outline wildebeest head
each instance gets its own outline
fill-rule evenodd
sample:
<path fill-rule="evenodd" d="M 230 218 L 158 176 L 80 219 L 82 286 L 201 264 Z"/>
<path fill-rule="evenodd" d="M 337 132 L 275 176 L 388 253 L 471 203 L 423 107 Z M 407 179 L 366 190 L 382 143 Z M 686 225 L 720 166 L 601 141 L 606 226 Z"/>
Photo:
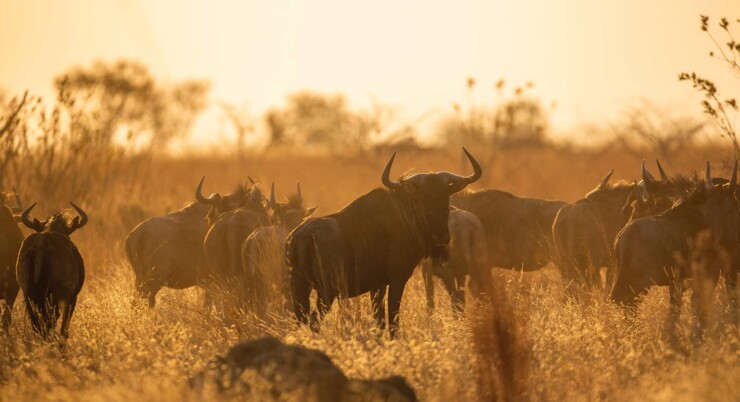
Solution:
<path fill-rule="evenodd" d="M 474 170 L 473 174 L 469 176 L 462 176 L 448 172 L 421 173 L 403 177 L 397 182 L 390 179 L 390 172 L 396 154 L 394 153 L 388 161 L 382 174 L 382 183 L 393 192 L 400 192 L 417 201 L 427 225 L 434 245 L 443 245 L 449 243 L 450 239 L 448 223 L 450 205 L 448 200 L 452 194 L 462 190 L 468 185 L 478 180 L 482 175 L 482 169 L 479 163 L 464 147 L 463 149 Z"/>
<path fill-rule="evenodd" d="M 203 196 L 202 191 L 202 187 L 205 179 L 204 175 L 196 187 L 195 196 L 197 201 L 203 204 L 210 205 L 211 209 L 209 217 L 212 223 L 218 215 L 242 207 L 248 207 L 263 208 L 264 202 L 264 197 L 258 185 L 250 178 L 252 185 L 248 187 L 240 185 L 233 191 L 229 194 L 225 195 L 218 193 L 213 193 L 208 197 Z"/>
<path fill-rule="evenodd" d="M 660 180 L 656 179 L 647 169 L 645 165 L 645 161 L 643 158 L 641 166 L 641 173 L 642 179 L 639 183 L 635 182 L 633 190 L 622 209 L 622 214 L 625 223 L 635 219 L 655 215 L 660 213 L 668 209 L 673 205 L 675 201 L 686 195 L 689 188 L 693 188 L 689 181 L 681 177 L 675 177 L 671 179 L 664 170 L 659 160 L 655 159 L 660 175 Z"/>
<path fill-rule="evenodd" d="M 51 232 L 69 236 L 75 231 L 85 225 L 88 221 L 88 215 L 78 206 L 72 202 L 69 203 L 79 215 L 71 219 L 71 214 L 67 213 L 55 213 L 45 220 L 41 221 L 35 218 L 32 221 L 29 217 L 31 210 L 38 204 L 35 202 L 23 211 L 21 216 L 21 220 L 25 226 L 37 232 Z"/>
<path fill-rule="evenodd" d="M 737 161 L 736 163 L 730 181 L 723 184 L 718 184 L 712 179 L 709 162 L 707 162 L 704 181 L 694 191 L 690 196 L 685 197 L 676 203 L 673 209 L 682 204 L 692 204 L 701 210 L 706 219 L 705 223 L 717 238 L 727 238 L 728 236 L 732 238 L 731 243 L 736 244 L 738 215 L 738 210 L 740 207 L 737 197 Z"/>
<path fill-rule="evenodd" d="M 270 196 L 267 202 L 268 207 L 271 212 L 271 219 L 274 224 L 283 225 L 289 231 L 296 227 L 305 219 L 315 212 L 317 207 L 303 208 L 303 200 L 301 190 L 300 183 L 297 184 L 297 193 L 287 196 L 287 201 L 283 202 L 278 202 L 275 193 L 274 181 L 271 186 Z"/>

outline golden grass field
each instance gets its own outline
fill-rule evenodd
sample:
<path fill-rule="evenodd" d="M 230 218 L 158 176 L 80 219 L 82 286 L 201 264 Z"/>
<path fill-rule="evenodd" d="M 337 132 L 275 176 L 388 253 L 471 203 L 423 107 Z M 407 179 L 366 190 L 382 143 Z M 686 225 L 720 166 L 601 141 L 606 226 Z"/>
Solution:
<path fill-rule="evenodd" d="M 239 395 L 194 392 L 187 387 L 187 379 L 235 342 L 271 333 L 287 342 L 324 350 L 349 377 L 378 378 L 396 374 L 406 378 L 423 401 L 470 401 L 496 399 L 564 401 L 593 400 L 727 401 L 740 399 L 740 334 L 721 284 L 715 296 L 712 329 L 703 343 L 694 342 L 690 335 L 692 318 L 684 312 L 674 340 L 667 332 L 668 289 L 651 290 L 633 321 L 600 293 L 578 303 L 565 299 L 556 269 L 552 265 L 535 274 L 495 270 L 497 295 L 492 310 L 469 307 L 465 317 L 454 316 L 441 283 L 437 287 L 437 308 L 431 317 L 427 314 L 422 276 L 417 271 L 406 288 L 401 309 L 401 329 L 399 339 L 379 338 L 370 313 L 369 296 L 336 303 L 317 334 L 295 325 L 291 316 L 279 313 L 261 321 L 247 313 L 220 313 L 202 308 L 203 291 L 193 288 L 183 291 L 163 290 L 153 311 L 133 302 L 133 275 L 121 249 L 126 233 L 144 216 L 164 214 L 193 200 L 193 189 L 202 175 L 207 176 L 203 193 L 226 192 L 251 175 L 269 192 L 269 183 L 275 180 L 279 198 L 294 190 L 300 179 L 306 206 L 320 206 L 315 216 L 331 213 L 365 192 L 380 185 L 380 173 L 388 155 L 358 158 L 351 155 L 332 157 L 268 152 L 239 158 L 195 157 L 155 159 L 147 169 L 126 169 L 100 194 L 78 203 L 90 213 L 90 223 L 72 236 L 86 261 L 87 277 L 75 312 L 66 349 L 42 341 L 30 328 L 21 297 L 16 301 L 10 333 L 0 335 L 0 401 L 141 401 L 242 399 Z M 613 150 L 579 151 L 546 148 L 514 150 L 504 153 L 472 148 L 484 168 L 484 176 L 474 187 L 503 189 L 516 195 L 573 201 L 588 193 L 612 167 L 615 179 L 638 179 L 640 157 Z M 460 150 L 446 151 L 405 151 L 397 155 L 393 176 L 407 171 L 449 170 L 468 174 Z M 715 149 L 691 149 L 662 161 L 670 174 L 701 170 L 704 160 L 712 160 L 715 175 L 729 176 L 729 165 L 721 163 L 727 155 Z M 27 204 L 38 199 L 37 215 L 66 205 L 66 199 L 45 199 L 43 189 L 27 189 L 18 184 Z"/>

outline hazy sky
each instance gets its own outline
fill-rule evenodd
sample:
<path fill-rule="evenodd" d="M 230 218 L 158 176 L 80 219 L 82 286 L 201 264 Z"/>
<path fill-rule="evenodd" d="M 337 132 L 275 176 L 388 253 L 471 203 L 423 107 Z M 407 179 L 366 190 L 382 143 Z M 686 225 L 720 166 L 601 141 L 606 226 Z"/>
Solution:
<path fill-rule="evenodd" d="M 558 105 L 552 116 L 556 128 L 562 131 L 583 123 L 603 121 L 637 98 L 646 98 L 694 111 L 697 97 L 688 84 L 678 82 L 676 76 L 682 70 L 696 70 L 738 89 L 737 79 L 732 80 L 726 69 L 706 56 L 711 44 L 699 30 L 699 13 L 736 19 L 740 17 L 740 0 L 687 1 L 665 0 L 576 1 L 467 1 L 393 0 L 356 1 L 338 0 L 248 1 L 36 0 L 0 0 L 0 86 L 15 93 L 28 88 L 34 93 L 49 95 L 52 77 L 75 64 L 88 64 L 95 59 L 135 58 L 144 61 L 161 79 L 208 78 L 214 83 L 213 98 L 248 105 L 254 114 L 282 102 L 286 93 L 301 89 L 344 92 L 356 104 L 366 103 L 371 96 L 402 109 L 410 120 L 434 108 L 449 109 L 451 102 L 463 100 L 466 76 L 478 78 L 480 97 L 492 101 L 494 83 L 501 77 L 514 84 L 534 81 L 537 93 L 548 103 L 554 101 Z"/>

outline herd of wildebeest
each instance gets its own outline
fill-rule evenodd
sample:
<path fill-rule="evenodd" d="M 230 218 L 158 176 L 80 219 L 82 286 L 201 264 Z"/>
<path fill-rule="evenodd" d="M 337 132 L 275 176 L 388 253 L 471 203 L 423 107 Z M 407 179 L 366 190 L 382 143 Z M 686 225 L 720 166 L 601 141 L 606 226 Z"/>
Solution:
<path fill-rule="evenodd" d="M 196 185 L 195 201 L 177 211 L 141 222 L 125 238 L 125 253 L 134 273 L 136 293 L 154 307 L 158 291 L 163 287 L 178 289 L 200 286 L 205 290 L 205 302 L 210 307 L 215 292 L 228 286 L 240 286 L 253 295 L 280 294 L 298 322 L 318 331 L 320 322 L 336 299 L 370 294 L 375 321 L 383 331 L 388 325 L 391 337 L 397 336 L 401 302 L 405 286 L 417 266 L 422 266 L 429 306 L 433 306 L 433 276 L 441 278 L 456 311 L 463 312 L 466 291 L 475 298 L 485 298 L 493 267 L 532 272 L 552 262 L 558 267 L 567 291 L 575 297 L 594 289 L 606 289 L 613 301 L 632 310 L 651 286 L 669 286 L 672 316 L 680 313 L 683 290 L 697 282 L 697 274 L 713 288 L 723 275 L 733 311 L 737 315 L 737 275 L 740 268 L 740 209 L 737 197 L 737 161 L 730 179 L 712 177 L 708 161 L 704 175 L 669 176 L 657 160 L 660 178 L 653 177 L 642 162 L 640 180 L 609 183 L 613 170 L 582 199 L 573 203 L 519 197 L 495 189 L 464 190 L 481 177 L 484 171 L 472 154 L 462 148 L 474 170 L 469 177 L 446 172 L 408 174 L 395 181 L 389 178 L 395 155 L 390 157 L 380 178 L 383 185 L 359 197 L 339 211 L 323 217 L 310 217 L 316 208 L 307 208 L 300 190 L 279 202 L 273 185 L 268 198 L 253 180 L 227 195 L 202 193 L 205 177 Z M 61 335 L 68 338 L 70 322 L 85 275 L 84 261 L 69 236 L 89 221 L 84 210 L 72 203 L 77 216 L 59 212 L 42 221 L 29 217 L 36 203 L 25 209 L 17 192 L 0 211 L 0 297 L 5 300 L 2 320 L 5 330 L 11 325 L 11 310 L 19 290 L 23 289 L 28 315 L 34 329 L 46 338 L 62 315 Z M 18 221 L 35 232 L 24 239 Z M 316 292 L 316 307 L 311 307 L 310 294 Z"/>

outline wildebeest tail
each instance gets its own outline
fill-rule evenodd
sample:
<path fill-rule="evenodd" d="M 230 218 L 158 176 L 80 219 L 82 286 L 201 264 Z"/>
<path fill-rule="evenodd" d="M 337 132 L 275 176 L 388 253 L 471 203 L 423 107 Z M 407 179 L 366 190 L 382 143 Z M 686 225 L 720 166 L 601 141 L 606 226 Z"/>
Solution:
<path fill-rule="evenodd" d="M 29 269 L 27 281 L 25 285 L 25 296 L 27 312 L 35 329 L 44 335 L 52 321 L 53 308 L 50 304 L 51 300 L 48 299 L 51 276 L 48 258 L 45 258 L 46 249 L 43 237 L 37 244 L 32 252 L 24 254 L 26 261 L 19 261 L 19 265 L 22 264 Z"/>
<path fill-rule="evenodd" d="M 126 238 L 124 246 L 124 250 L 127 258 L 132 268 L 136 271 L 137 262 L 136 260 L 137 256 L 133 249 L 133 245 L 132 244 L 134 240 L 130 236 Z"/>

